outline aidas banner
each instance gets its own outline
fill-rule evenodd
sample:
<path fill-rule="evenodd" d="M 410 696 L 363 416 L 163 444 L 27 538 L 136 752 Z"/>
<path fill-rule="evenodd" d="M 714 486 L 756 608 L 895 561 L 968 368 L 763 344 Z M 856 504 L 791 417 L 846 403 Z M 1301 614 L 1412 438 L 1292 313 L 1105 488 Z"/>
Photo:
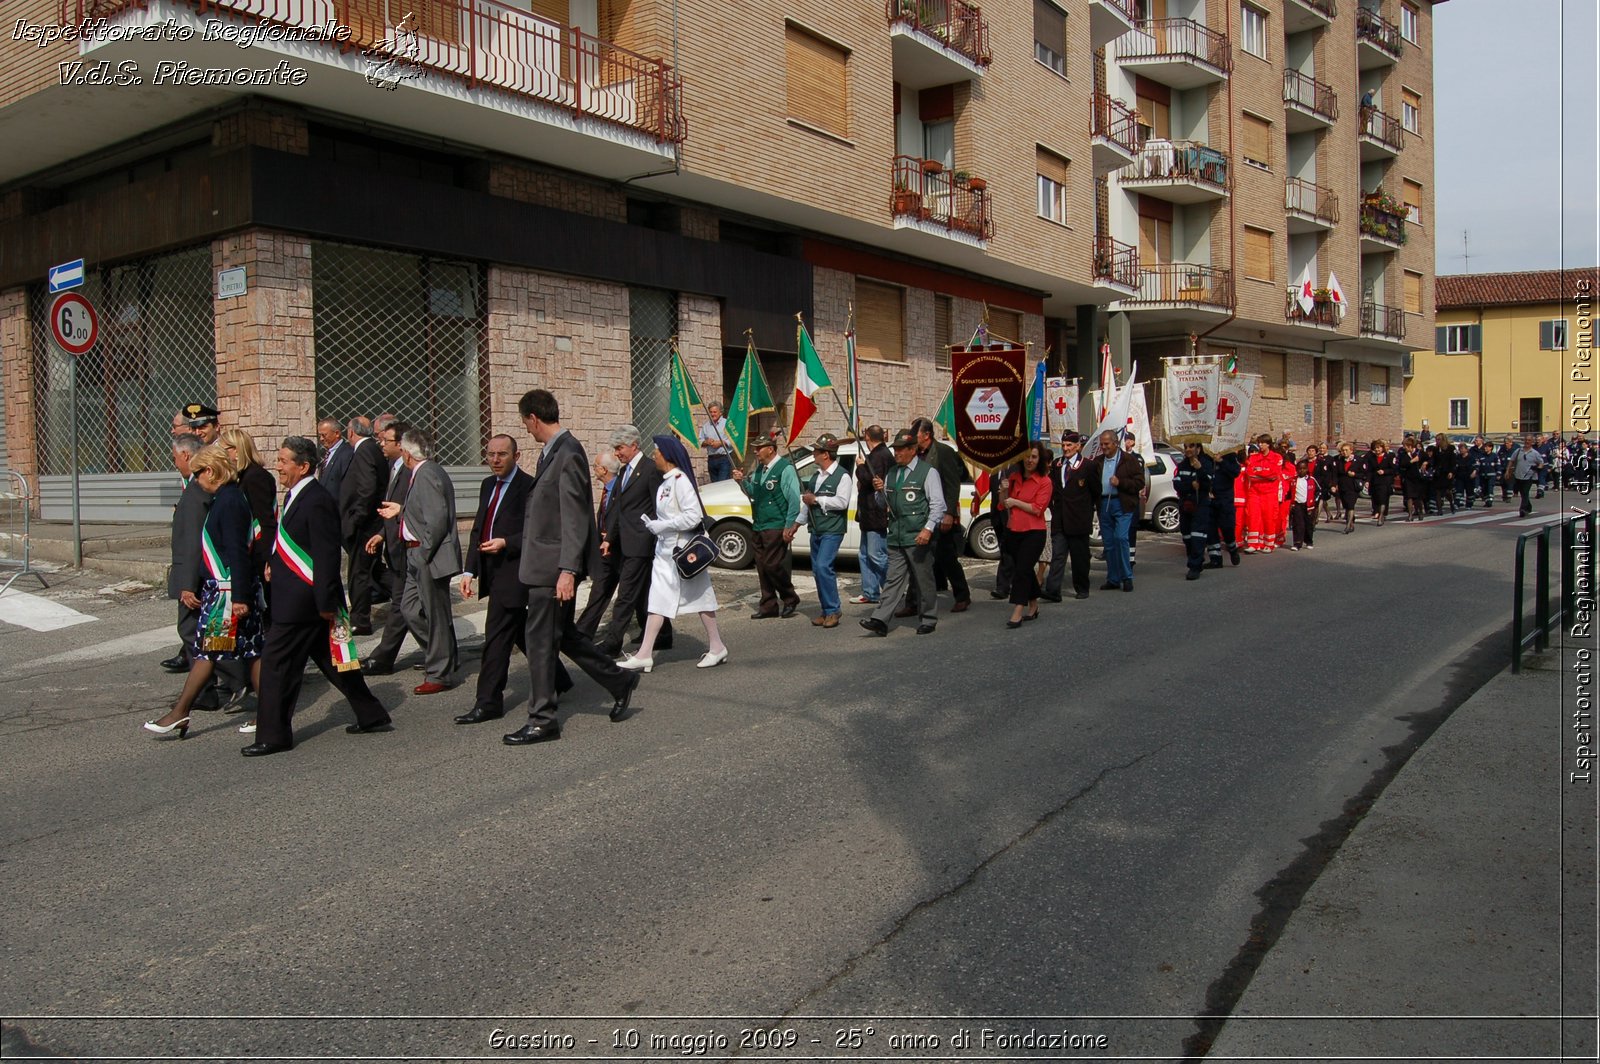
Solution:
<path fill-rule="evenodd" d="M 995 344 L 985 347 L 953 347 L 951 352 L 953 405 L 956 416 L 956 445 L 961 454 L 981 468 L 994 472 L 1019 459 L 1027 451 L 1028 443 L 1024 418 L 1027 387 L 1026 362 L 1027 355 L 1025 347 Z"/>
<path fill-rule="evenodd" d="M 1215 363 L 1203 365 L 1174 365 L 1170 363 L 1166 367 L 1164 394 L 1165 398 L 1165 436 L 1169 443 L 1180 444 L 1191 442 L 1210 443 L 1216 424 L 1216 410 L 1218 398 L 1219 368 Z"/>

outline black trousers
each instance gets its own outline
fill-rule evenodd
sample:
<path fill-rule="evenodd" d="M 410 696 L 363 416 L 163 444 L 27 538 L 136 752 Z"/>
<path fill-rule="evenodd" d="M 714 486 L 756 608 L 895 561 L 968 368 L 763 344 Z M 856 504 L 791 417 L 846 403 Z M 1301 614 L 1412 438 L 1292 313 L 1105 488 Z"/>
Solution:
<path fill-rule="evenodd" d="M 1294 503 L 1291 508 L 1290 521 L 1293 537 L 1293 545 L 1298 546 L 1312 545 L 1317 516 L 1316 508 L 1302 503 Z"/>
<path fill-rule="evenodd" d="M 1204 568 L 1206 544 L 1209 537 L 1209 527 L 1211 516 L 1211 508 L 1208 502 L 1196 504 L 1196 509 L 1190 513 L 1180 513 L 1180 533 L 1183 540 L 1186 553 L 1186 565 L 1188 570 L 1198 572 Z"/>
<path fill-rule="evenodd" d="M 389 715 L 367 686 L 361 670 L 339 671 L 332 665 L 328 623 L 322 620 L 312 623 L 285 623 L 281 619 L 274 621 L 266 636 L 262 661 L 256 738 L 259 743 L 293 746 L 292 720 L 302 687 L 306 662 L 309 658 L 352 706 L 358 723 L 369 726 L 387 722 Z"/>
<path fill-rule="evenodd" d="M 1009 596 L 1011 590 L 1014 571 L 1014 561 L 1009 540 L 1009 531 L 1006 524 L 996 521 L 994 526 L 997 536 L 1000 553 L 997 563 L 994 590 L 1000 596 Z"/>
<path fill-rule="evenodd" d="M 349 595 L 351 624 L 357 627 L 370 627 L 372 598 L 374 583 L 374 567 L 376 556 L 367 554 L 363 548 L 370 535 L 357 536 L 353 544 L 345 545 L 350 558 L 347 567 L 346 587 Z"/>
<path fill-rule="evenodd" d="M 1526 515 L 1532 512 L 1532 505 L 1529 493 L 1537 486 L 1537 481 L 1533 479 L 1523 480 L 1518 479 L 1514 483 L 1520 499 L 1519 510 L 1520 515 Z"/>
<path fill-rule="evenodd" d="M 385 573 L 390 595 L 388 615 L 378 646 L 368 655 L 367 660 L 385 667 L 392 667 L 409 629 L 401 608 L 407 579 L 405 566 L 388 567 Z"/>
<path fill-rule="evenodd" d="M 960 559 L 967 535 L 958 521 L 948 530 L 935 531 L 933 542 L 933 575 L 935 591 L 950 590 L 956 603 L 970 601 L 970 590 Z M 920 609 L 922 604 L 918 601 L 917 584 L 913 582 L 907 598 L 907 605 L 914 609 Z"/>
<path fill-rule="evenodd" d="M 617 560 L 617 581 L 611 619 L 606 631 L 596 640 L 602 649 L 613 655 L 621 652 L 630 616 L 642 633 L 645 626 L 654 555 L 647 557 L 622 557 Z M 657 641 L 658 646 L 670 645 L 672 635 L 670 619 L 664 625 Z"/>
<path fill-rule="evenodd" d="M 621 669 L 607 656 L 575 624 L 575 601 L 557 602 L 554 586 L 529 587 L 524 640 L 530 676 L 529 719 L 533 725 L 556 725 L 558 653 L 563 654 L 615 697 L 619 697 L 632 680 L 632 674 Z"/>
<path fill-rule="evenodd" d="M 782 607 L 798 606 L 799 598 L 792 581 L 792 561 L 790 544 L 783 540 L 783 529 L 768 529 L 753 532 L 755 563 L 758 572 L 761 594 L 757 609 L 760 613 L 778 613 Z"/>
<path fill-rule="evenodd" d="M 502 605 L 499 599 L 491 595 L 486 616 L 485 644 L 476 687 L 475 706 L 500 714 L 504 713 L 504 692 L 508 677 L 511 651 L 513 647 L 525 652 L 526 606 L 521 604 L 510 606 Z"/>
<path fill-rule="evenodd" d="M 1073 589 L 1076 594 L 1089 592 L 1090 568 L 1089 537 L 1087 533 L 1073 535 L 1052 531 L 1052 557 L 1046 579 L 1045 592 L 1056 597 L 1061 594 L 1064 573 L 1070 558 Z"/>
<path fill-rule="evenodd" d="M 1237 508 L 1232 497 L 1220 500 L 1212 499 L 1209 504 L 1210 520 L 1206 542 L 1206 549 L 1210 559 L 1220 564 L 1223 548 L 1226 547 L 1231 554 L 1237 550 L 1236 535 Z"/>
<path fill-rule="evenodd" d="M 592 638 L 596 636 L 601 622 L 604 618 L 618 585 L 620 556 L 610 555 L 602 557 L 600 570 L 591 581 L 589 598 L 583 612 L 576 622 L 580 630 Z"/>
<path fill-rule="evenodd" d="M 1047 531 L 1040 529 L 1021 532 L 1007 532 L 1006 542 L 1013 565 L 1009 602 L 1013 605 L 1029 605 L 1038 598 L 1037 564 L 1043 553 Z"/>

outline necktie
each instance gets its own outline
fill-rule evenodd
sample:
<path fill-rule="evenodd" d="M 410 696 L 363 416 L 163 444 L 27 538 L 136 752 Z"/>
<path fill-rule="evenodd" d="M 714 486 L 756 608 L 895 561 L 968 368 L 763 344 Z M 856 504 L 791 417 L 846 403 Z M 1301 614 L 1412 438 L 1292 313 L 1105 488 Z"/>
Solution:
<path fill-rule="evenodd" d="M 619 492 L 625 489 L 629 482 L 632 465 L 626 465 L 623 468 L 618 489 Z"/>
<path fill-rule="evenodd" d="M 497 507 L 505 486 L 505 480 L 498 480 L 487 510 L 483 533 L 485 539 L 493 538 L 492 529 L 497 511 Z"/>

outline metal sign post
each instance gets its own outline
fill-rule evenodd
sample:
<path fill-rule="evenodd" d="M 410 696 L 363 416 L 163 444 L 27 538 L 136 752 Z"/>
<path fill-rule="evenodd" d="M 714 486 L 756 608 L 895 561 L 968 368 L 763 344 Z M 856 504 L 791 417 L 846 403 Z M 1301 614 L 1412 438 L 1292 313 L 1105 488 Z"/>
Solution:
<path fill-rule="evenodd" d="M 78 293 L 70 291 L 57 296 L 51 304 L 50 319 L 52 334 L 57 342 L 70 357 L 68 382 L 70 399 L 70 454 L 72 493 L 73 553 L 74 565 L 80 569 L 83 564 L 78 442 L 79 437 L 77 379 L 77 359 L 95 346 L 98 330 L 97 319 L 90 301 Z"/>
<path fill-rule="evenodd" d="M 69 363 L 70 447 L 72 514 L 73 534 L 73 554 L 74 566 L 81 569 L 83 565 L 83 539 L 82 535 L 79 475 L 79 432 L 77 379 L 78 373 L 77 358 L 73 357 Z"/>

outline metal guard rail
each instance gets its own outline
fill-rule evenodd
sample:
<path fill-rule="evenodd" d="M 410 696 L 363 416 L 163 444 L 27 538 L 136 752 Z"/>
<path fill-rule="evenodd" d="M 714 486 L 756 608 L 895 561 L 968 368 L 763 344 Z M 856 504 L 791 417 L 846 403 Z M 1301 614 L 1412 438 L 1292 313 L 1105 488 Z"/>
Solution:
<path fill-rule="evenodd" d="M 365 49 L 375 58 L 423 68 L 457 79 L 471 89 L 485 87 L 540 101 L 584 117 L 649 134 L 659 143 L 682 143 L 688 134 L 681 107 L 682 82 L 669 64 L 602 40 L 576 27 L 565 27 L 495 0 L 429 0 L 419 6 L 406 31 L 374 22 L 361 0 L 180 0 L 201 14 L 218 13 L 294 28 L 317 27 L 332 21 L 351 30 L 349 40 L 328 44 L 343 51 Z M 147 8 L 149 0 L 61 0 L 61 21 L 73 24 Z"/>
<path fill-rule="evenodd" d="M 1591 510 L 1562 520 L 1562 588 L 1560 609 L 1553 611 L 1550 599 L 1550 525 L 1519 535 L 1516 548 L 1512 632 L 1512 672 L 1521 672 L 1523 652 L 1531 645 L 1538 652 L 1550 647 L 1550 634 L 1562 619 L 1577 616 L 1581 596 L 1592 605 L 1594 593 L 1596 530 L 1596 512 Z M 1537 542 L 1534 627 L 1530 633 L 1526 629 L 1525 591 L 1526 577 L 1526 548 L 1529 541 Z M 1580 588 L 1579 581 L 1580 569 L 1587 577 L 1587 585 Z M 1578 538 L 1580 523 L 1583 527 L 1583 539 Z"/>
<path fill-rule="evenodd" d="M 10 566 L 20 563 L 20 568 L 0 584 L 0 595 L 7 591 L 15 581 L 25 575 L 34 577 L 46 589 L 48 585 L 42 573 L 31 567 L 31 550 L 30 525 L 32 504 L 36 500 L 27 479 L 22 473 L 7 469 L 0 469 L 0 480 L 17 484 L 21 490 L 13 493 L 0 492 L 0 501 L 10 498 L 19 500 L 21 504 L 21 530 L 20 535 L 22 550 L 20 559 L 0 558 L 0 565 Z"/>

